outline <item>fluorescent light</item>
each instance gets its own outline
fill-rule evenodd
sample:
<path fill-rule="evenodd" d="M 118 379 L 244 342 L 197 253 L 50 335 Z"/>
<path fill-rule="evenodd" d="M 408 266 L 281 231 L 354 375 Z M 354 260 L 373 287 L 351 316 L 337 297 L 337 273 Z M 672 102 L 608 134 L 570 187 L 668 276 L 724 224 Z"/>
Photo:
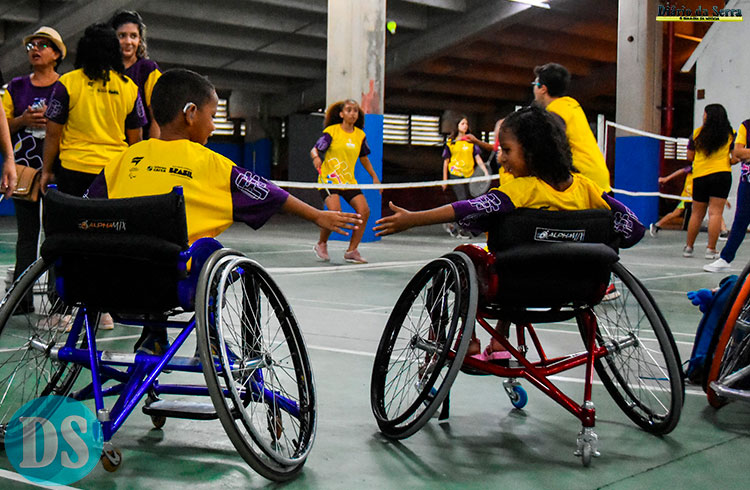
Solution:
<path fill-rule="evenodd" d="M 548 9 L 550 9 L 550 5 L 548 4 L 548 0 L 508 0 L 514 2 L 521 3 L 537 7 Z"/>

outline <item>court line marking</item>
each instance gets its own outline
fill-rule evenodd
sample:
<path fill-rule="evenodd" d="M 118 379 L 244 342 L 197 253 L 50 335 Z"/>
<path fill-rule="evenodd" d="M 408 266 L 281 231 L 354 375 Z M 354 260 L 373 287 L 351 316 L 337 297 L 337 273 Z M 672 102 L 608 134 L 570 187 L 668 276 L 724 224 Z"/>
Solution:
<path fill-rule="evenodd" d="M 397 261 L 362 264 L 340 265 L 336 265 L 312 267 L 278 267 L 266 268 L 267 273 L 277 273 L 285 275 L 296 275 L 326 273 L 331 273 L 378 269 L 396 268 L 423 265 L 432 259 L 427 260 Z"/>
<path fill-rule="evenodd" d="M 355 355 L 374 358 L 375 354 L 374 353 L 352 350 L 309 345 L 306 347 L 310 350 L 317 350 L 321 351 Z M 579 384 L 584 384 L 584 380 L 582 379 L 575 378 L 557 375 L 549 376 L 549 379 L 566 382 L 569 382 Z M 686 394 L 706 396 L 702 391 L 690 388 L 686 388 L 685 391 Z M 603 386 L 602 382 L 594 379 L 593 384 Z"/>
<path fill-rule="evenodd" d="M 29 480 L 17 473 L 8 470 L 0 469 L 0 478 L 1 478 L 22 483 L 40 488 L 55 490 L 80 490 L 76 487 L 61 485 L 45 485 L 38 483 L 33 482 Z"/>

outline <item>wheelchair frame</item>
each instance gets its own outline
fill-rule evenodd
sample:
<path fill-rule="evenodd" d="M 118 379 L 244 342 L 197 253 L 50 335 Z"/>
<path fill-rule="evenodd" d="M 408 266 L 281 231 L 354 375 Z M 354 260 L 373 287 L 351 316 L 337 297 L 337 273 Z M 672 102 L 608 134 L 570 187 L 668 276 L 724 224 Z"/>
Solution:
<path fill-rule="evenodd" d="M 750 380 L 750 262 L 740 274 L 732 292 L 728 305 L 723 314 L 725 318 L 721 328 L 716 330 L 709 351 L 712 355 L 707 364 L 705 389 L 709 404 L 717 409 L 732 401 L 750 402 L 750 388 L 748 388 Z"/>
<path fill-rule="evenodd" d="M 0 406 L 0 433 L 4 447 L 5 425 L 14 410 L 35 397 L 53 394 L 68 396 L 80 401 L 93 400 L 97 417 L 101 424 L 104 444 L 101 462 L 106 471 L 115 471 L 122 462 L 121 452 L 110 442 L 145 395 L 146 401 L 143 411 L 150 416 L 155 427 L 161 429 L 167 417 L 209 420 L 218 418 L 239 454 L 257 472 L 269 480 L 284 481 L 294 477 L 302 468 L 313 444 L 317 420 L 316 399 L 313 375 L 303 338 L 294 314 L 282 293 L 260 264 L 233 250 L 223 249 L 214 239 L 202 239 L 181 254 L 183 263 L 194 257 L 193 269 L 187 289 L 195 292 L 195 312 L 190 320 L 150 320 L 112 313 L 115 320 L 122 324 L 177 328 L 181 331 L 163 354 L 109 352 L 97 349 L 96 335 L 99 312 L 80 304 L 65 342 L 58 342 L 63 334 L 53 326 L 43 324 L 49 318 L 33 313 L 13 316 L 22 299 L 31 291 L 41 297 L 40 313 L 60 311 L 59 307 L 43 304 L 51 296 L 37 284 L 52 266 L 40 258 L 19 277 L 0 303 L 0 349 L 9 358 L 0 363 L 0 393 L 18 395 L 11 385 L 20 373 L 16 390 L 25 388 L 27 381 L 34 389 L 13 409 Z M 204 374 L 206 385 L 159 383 L 159 376 L 169 371 Z M 210 396 L 213 405 L 159 400 L 159 395 Z M 195 329 L 198 336 L 198 358 L 175 355 Z M 82 367 L 91 370 L 92 381 L 76 391 L 71 391 Z M 27 356 L 49 365 L 50 371 L 27 368 Z M 26 340 L 9 348 L 6 344 L 15 342 L 20 330 Z M 118 396 L 113 405 L 107 409 L 105 397 Z M 191 304 L 169 313 L 188 313 Z M 196 256 L 209 256 L 204 265 Z"/>
<path fill-rule="evenodd" d="M 515 409 L 522 409 L 529 399 L 517 379 L 526 379 L 580 420 L 583 427 L 577 437 L 575 453 L 586 467 L 594 456 L 599 456 L 597 435 L 594 431 L 596 411 L 592 398 L 595 369 L 615 401 L 631 420 L 648 432 L 665 435 L 677 425 L 684 398 L 684 387 L 676 345 L 661 313 L 646 289 L 618 262 L 612 267 L 612 275 L 618 282 L 622 312 L 613 315 L 602 304 L 573 306 L 565 318 L 575 317 L 586 350 L 556 357 L 548 357 L 532 323 L 548 314 L 528 310 L 526 318 L 516 318 L 516 345 L 490 325 L 489 320 L 503 319 L 503 310 L 494 304 L 493 278 L 493 255 L 473 245 L 461 245 L 452 253 L 428 263 L 405 288 L 386 325 L 374 363 L 371 387 L 372 409 L 381 432 L 389 438 L 400 439 L 410 436 L 426 424 L 441 404 L 440 420 L 449 417 L 449 391 L 458 371 L 468 374 L 491 375 L 507 378 L 502 384 Z M 467 356 L 466 350 L 476 322 L 512 355 L 504 365 Z M 585 365 L 583 400 L 579 403 L 560 389 L 549 377 Z M 635 376 L 623 352 L 631 353 L 638 363 Z M 626 313 L 638 312 L 635 325 L 617 325 L 631 321 Z M 447 321 L 448 317 L 461 325 L 460 329 Z M 529 356 L 531 346 L 538 359 Z M 435 299 L 438 288 L 443 299 Z"/>

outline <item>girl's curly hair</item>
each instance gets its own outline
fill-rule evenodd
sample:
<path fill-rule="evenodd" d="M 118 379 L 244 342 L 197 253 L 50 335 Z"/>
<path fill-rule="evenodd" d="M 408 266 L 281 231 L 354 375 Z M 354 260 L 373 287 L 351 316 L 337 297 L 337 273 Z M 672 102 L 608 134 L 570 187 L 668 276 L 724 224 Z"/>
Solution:
<path fill-rule="evenodd" d="M 76 69 L 82 68 L 85 75 L 92 80 L 101 80 L 105 83 L 109 81 L 109 70 L 119 73 L 125 81 L 125 71 L 118 41 L 114 29 L 106 24 L 98 23 L 88 26 L 78 44 L 74 65 Z"/>
<path fill-rule="evenodd" d="M 710 104 L 705 108 L 706 120 L 694 142 L 695 146 L 695 150 L 707 155 L 711 155 L 727 144 L 729 138 L 734 137 L 734 131 L 728 119 L 727 113 L 724 107 L 720 104 Z"/>
<path fill-rule="evenodd" d="M 340 115 L 340 114 L 346 104 L 353 104 L 357 106 L 358 110 L 358 118 L 354 125 L 356 127 L 360 129 L 364 129 L 364 113 L 358 102 L 352 99 L 347 99 L 343 101 L 336 102 L 329 107 L 326 112 L 324 122 L 324 128 L 344 122 Z"/>
<path fill-rule="evenodd" d="M 555 116 L 544 109 L 534 106 L 530 106 L 519 110 L 506 117 L 501 127 L 501 132 L 508 131 L 517 139 L 522 148 L 525 161 L 530 174 L 543 180 L 552 186 L 569 180 L 572 172 L 577 172 L 572 164 L 572 155 L 563 124 Z"/>
<path fill-rule="evenodd" d="M 112 28 L 116 30 L 124 24 L 131 23 L 137 25 L 139 33 L 140 42 L 136 51 L 136 55 L 137 59 L 148 58 L 146 34 L 147 30 L 146 26 L 140 14 L 136 11 L 131 11 L 123 10 L 117 12 L 110 21 Z"/>

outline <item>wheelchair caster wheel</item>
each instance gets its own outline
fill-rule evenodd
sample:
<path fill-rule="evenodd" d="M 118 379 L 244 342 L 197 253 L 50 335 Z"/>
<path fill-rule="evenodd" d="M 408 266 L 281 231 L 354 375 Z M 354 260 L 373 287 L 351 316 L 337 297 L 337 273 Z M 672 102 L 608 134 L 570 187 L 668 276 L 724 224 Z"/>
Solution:
<path fill-rule="evenodd" d="M 523 387 L 519 386 L 514 386 L 510 395 L 509 393 L 510 400 L 513 407 L 517 409 L 521 409 L 525 407 L 528 401 L 528 396 L 526 391 Z"/>
<path fill-rule="evenodd" d="M 521 409 L 528 403 L 528 396 L 526 390 L 514 379 L 508 379 L 503 382 L 503 387 L 507 394 L 514 408 Z"/>
<path fill-rule="evenodd" d="M 602 454 L 598 450 L 598 437 L 591 427 L 587 427 L 582 429 L 577 438 L 577 448 L 573 455 L 581 457 L 581 460 L 584 467 L 590 466 L 592 457 L 598 457 Z"/>
<path fill-rule="evenodd" d="M 157 415 L 152 415 L 150 418 L 155 429 L 161 429 L 165 424 L 167 419 L 165 416 Z"/>
<path fill-rule="evenodd" d="M 105 448 L 102 452 L 101 460 L 102 466 L 107 472 L 114 472 L 118 470 L 121 465 L 123 460 L 121 451 L 118 449 L 110 445 L 109 446 L 105 445 Z"/>

